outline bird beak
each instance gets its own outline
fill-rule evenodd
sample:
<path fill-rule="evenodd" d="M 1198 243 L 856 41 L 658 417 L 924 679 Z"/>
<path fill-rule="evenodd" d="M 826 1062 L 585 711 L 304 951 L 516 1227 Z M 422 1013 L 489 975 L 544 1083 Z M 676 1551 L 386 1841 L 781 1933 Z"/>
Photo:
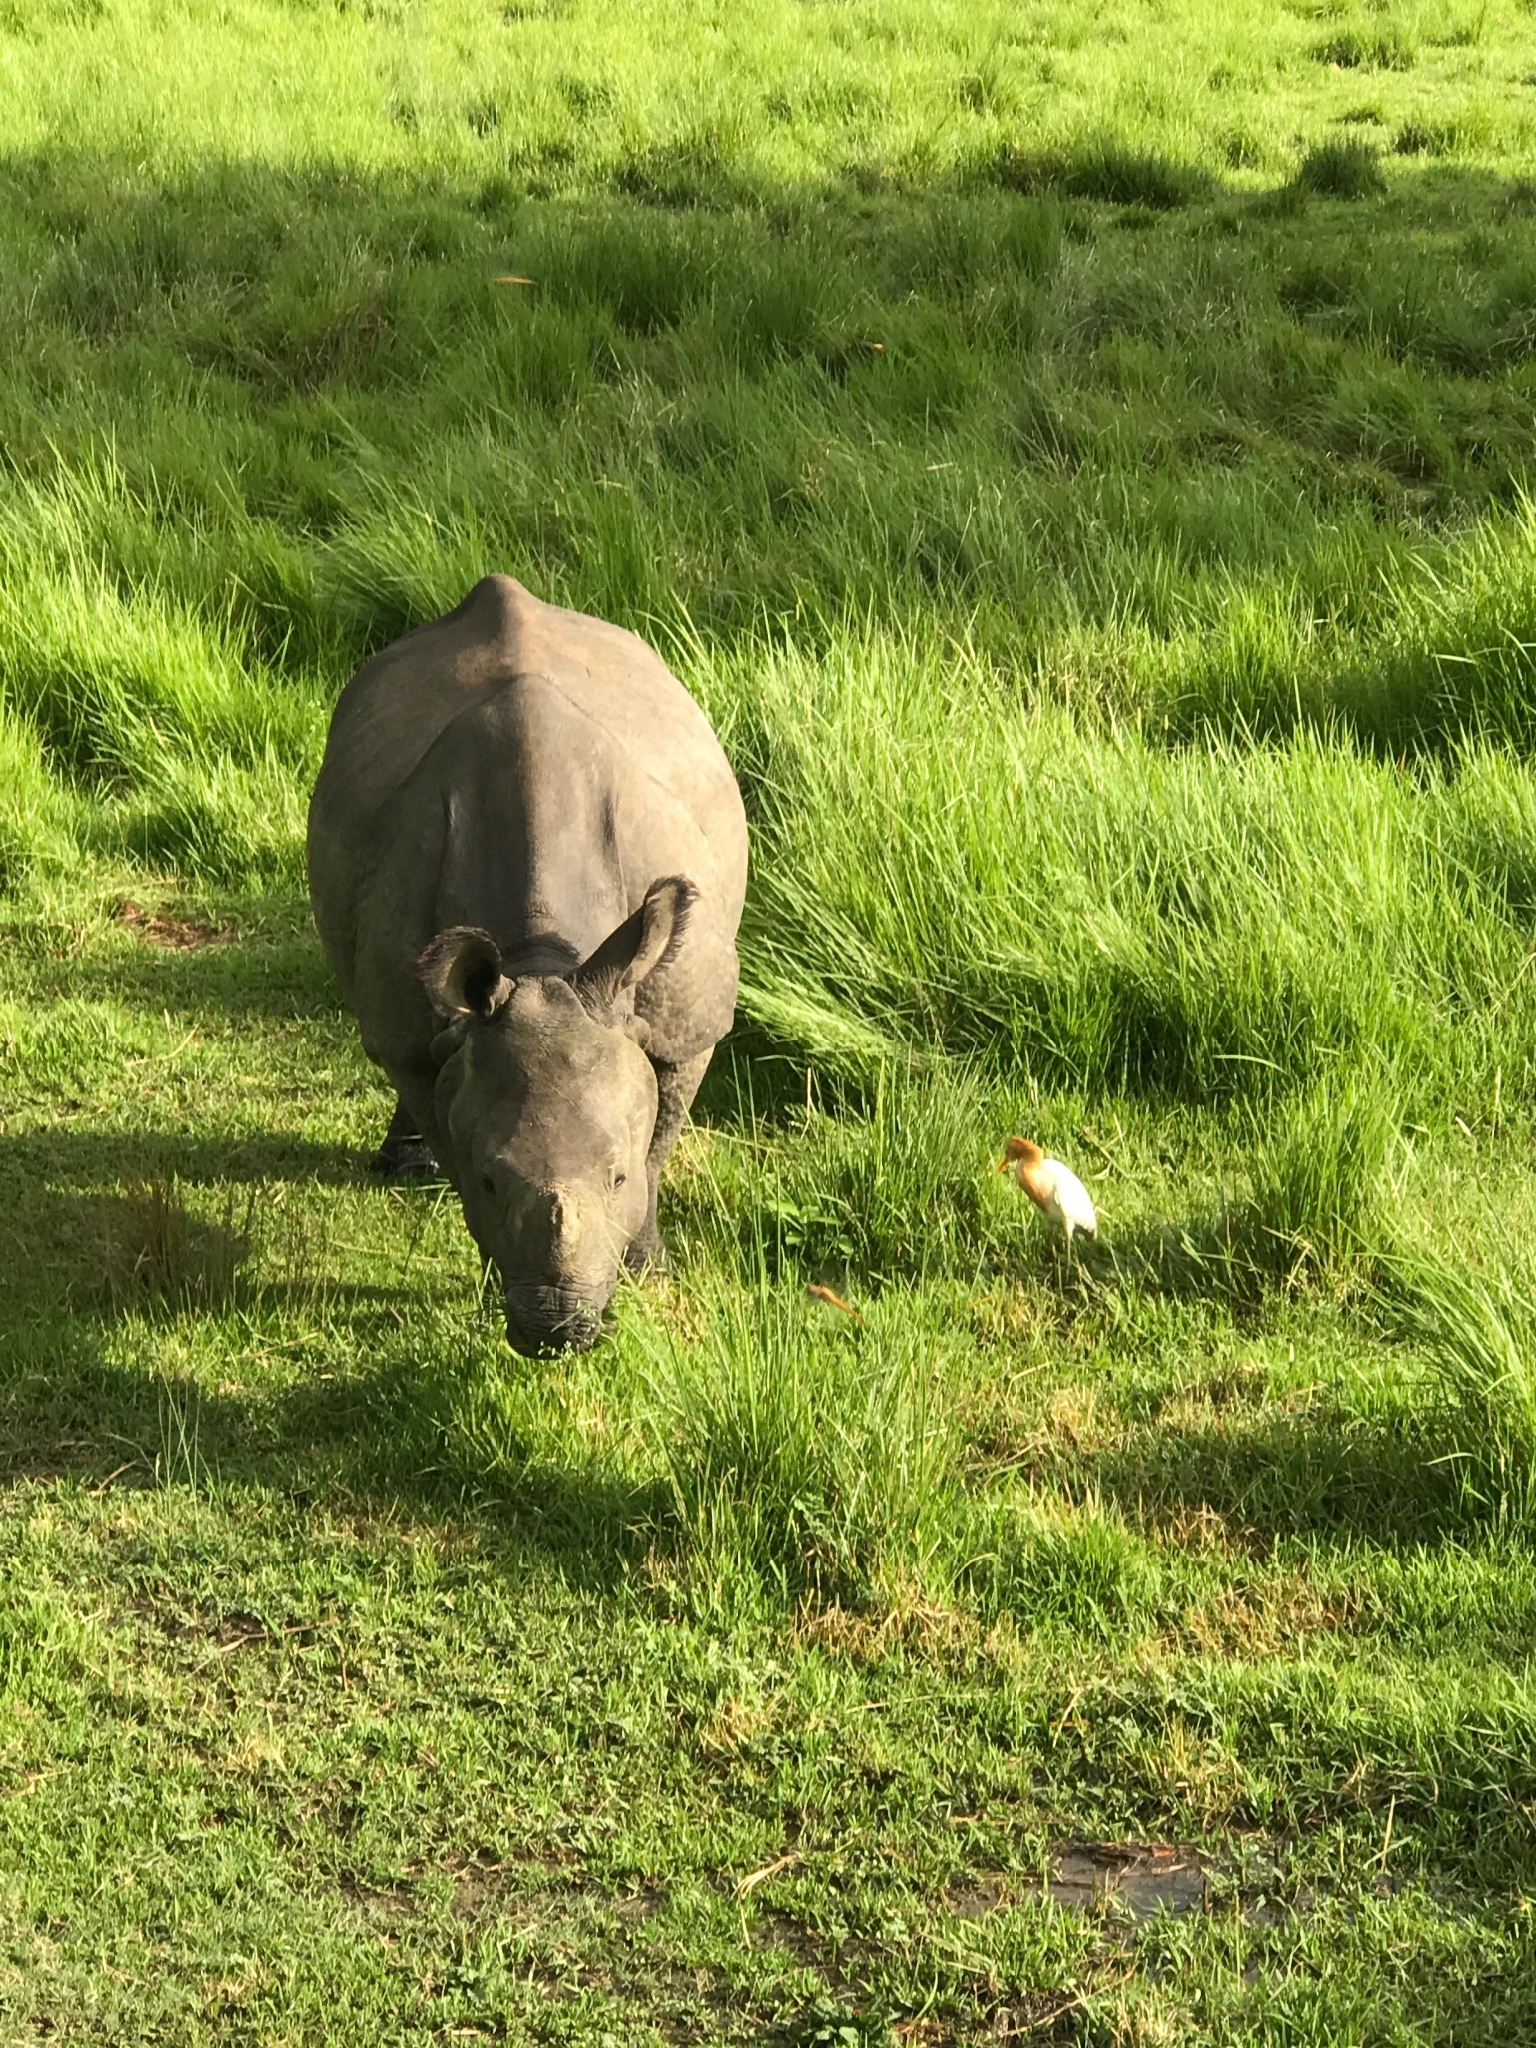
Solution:
<path fill-rule="evenodd" d="M 1011 1162 L 1005 1154 L 1003 1159 L 999 1161 L 996 1170 L 999 1174 L 1006 1172 Z"/>

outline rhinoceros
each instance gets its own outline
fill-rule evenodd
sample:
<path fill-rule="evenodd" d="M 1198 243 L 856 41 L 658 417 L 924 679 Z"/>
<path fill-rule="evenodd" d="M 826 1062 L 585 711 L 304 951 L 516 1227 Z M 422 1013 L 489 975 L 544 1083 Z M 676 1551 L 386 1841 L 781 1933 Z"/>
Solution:
<path fill-rule="evenodd" d="M 732 1024 L 748 848 L 744 807 L 731 768 L 704 714 L 651 648 L 628 630 L 540 602 L 514 579 L 485 577 L 454 611 L 407 634 L 362 667 L 339 697 L 311 804 L 307 847 L 312 904 L 323 946 L 360 1024 L 363 1045 L 397 1090 L 395 1114 L 375 1165 L 396 1172 L 442 1165 L 484 1258 L 501 1272 L 509 1343 L 527 1356 L 592 1345 L 623 1265 L 636 1270 L 662 1256 L 656 1221 L 658 1180 L 718 1041 Z"/>

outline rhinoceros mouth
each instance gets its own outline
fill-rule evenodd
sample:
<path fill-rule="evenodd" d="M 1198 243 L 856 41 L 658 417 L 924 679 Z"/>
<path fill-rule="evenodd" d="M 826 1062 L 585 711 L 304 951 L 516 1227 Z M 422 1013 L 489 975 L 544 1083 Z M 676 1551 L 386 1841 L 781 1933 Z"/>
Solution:
<path fill-rule="evenodd" d="M 587 1298 L 557 1287 L 521 1285 L 505 1289 L 507 1339 L 512 1348 L 525 1356 L 544 1357 L 571 1350 L 582 1351 L 593 1347 L 602 1332 L 601 1309 Z"/>

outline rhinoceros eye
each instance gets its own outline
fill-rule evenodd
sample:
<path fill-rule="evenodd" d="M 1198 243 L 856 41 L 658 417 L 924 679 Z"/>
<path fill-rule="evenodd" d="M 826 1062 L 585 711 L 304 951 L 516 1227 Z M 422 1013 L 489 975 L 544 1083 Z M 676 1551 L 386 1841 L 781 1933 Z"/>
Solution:
<path fill-rule="evenodd" d="M 621 1171 L 615 1174 L 613 1182 L 613 1186 L 617 1188 L 624 1185 L 627 1177 L 625 1173 Z"/>

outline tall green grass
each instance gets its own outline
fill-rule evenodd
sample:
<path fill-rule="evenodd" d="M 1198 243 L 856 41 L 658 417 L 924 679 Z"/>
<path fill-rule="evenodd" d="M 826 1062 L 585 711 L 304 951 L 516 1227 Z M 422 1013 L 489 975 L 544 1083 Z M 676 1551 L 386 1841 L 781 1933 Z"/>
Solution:
<path fill-rule="evenodd" d="M 648 1375 L 671 1509 L 680 1532 L 711 1575 L 749 1584 L 762 1572 L 784 1593 L 852 1603 L 946 1590 L 956 1443 L 942 1364 L 934 1357 L 932 1333 L 895 1298 L 861 1324 L 810 1308 L 789 1290 L 763 1286 L 713 1303 L 704 1334 L 689 1346 L 649 1325 Z"/>
<path fill-rule="evenodd" d="M 1480 1256 L 1470 1235 L 1450 1254 L 1407 1253 L 1394 1263 L 1393 1276 L 1402 1295 L 1405 1320 L 1426 1353 L 1442 1409 L 1425 1436 L 1477 1509 L 1497 1515 L 1507 1526 L 1528 1526 L 1536 1506 L 1536 1286 L 1524 1248 L 1495 1240 L 1493 1257 Z"/>
<path fill-rule="evenodd" d="M 1477 747 L 1415 773 L 1313 732 L 1262 749 L 1210 742 L 1168 752 L 1132 726 L 1098 730 L 1020 698 L 973 656 L 926 654 L 912 643 L 865 641 L 816 660 L 788 651 L 759 666 L 754 703 L 733 714 L 731 684 L 712 681 L 706 691 L 746 773 L 760 854 L 746 932 L 748 1014 L 832 1066 L 963 1052 L 1089 1095 L 1124 1089 L 1201 1100 L 1270 1096 L 1310 1085 L 1323 1063 L 1384 1061 L 1415 1100 L 1443 1100 L 1499 1066 L 1528 1086 L 1533 1015 L 1526 992 L 1524 907 L 1518 896 L 1526 770 Z"/>
<path fill-rule="evenodd" d="M 42 489 L 73 529 L 43 513 L 31 560 L 105 563 L 264 662 L 335 678 L 372 645 L 453 601 L 489 561 L 512 562 L 548 593 L 631 622 L 691 620 L 713 640 L 751 642 L 766 625 L 802 640 L 865 613 L 972 640 L 1011 671 L 1172 728 L 1262 729 L 1334 710 L 1394 752 L 1489 718 L 1480 684 L 1441 663 L 1502 646 L 1492 723 L 1518 733 L 1528 601 L 1511 586 L 1463 644 L 1425 646 L 1418 673 L 1376 681 L 1398 633 L 1463 576 L 1462 526 L 1511 505 L 1529 463 L 1533 227 L 1513 175 L 1529 142 L 1530 112 L 1501 81 L 1521 49 L 1518 10 L 1500 8 L 1465 47 L 1413 7 L 1395 10 L 1416 67 L 1360 80 L 1318 59 L 1307 24 L 1277 11 L 1223 30 L 1193 3 L 1119 33 L 1062 9 L 902 16 L 856 6 L 805 44 L 793 9 L 763 5 L 719 48 L 679 25 L 692 55 L 675 77 L 646 58 L 661 19 L 646 7 L 594 30 L 590 67 L 570 55 L 584 16 L 501 15 L 466 1 L 425 18 L 244 7 L 146 92 L 166 24 L 131 5 L 84 25 L 22 7 L 0 39 L 10 66 L 0 296 L 19 340 L 0 397 L 19 520 Z M 1425 92 L 1460 110 L 1432 177 L 1394 155 L 1377 199 L 1290 201 L 1297 119 L 1317 147 L 1413 116 Z M 72 115 L 93 65 L 118 63 L 126 83 L 85 131 Z M 1192 54 L 1147 88 L 1148 43 Z M 1439 716 L 1417 701 L 1436 674 L 1446 700 Z M 119 487 L 95 489 L 110 447 Z"/>
<path fill-rule="evenodd" d="M 1258 1249 L 1265 1262 L 1290 1271 L 1327 1269 L 1376 1252 L 1391 1239 L 1387 1211 L 1389 1176 L 1401 1135 L 1402 1112 L 1387 1078 L 1365 1064 L 1342 1073 L 1326 1073 L 1308 1090 L 1256 1121 L 1251 1141 L 1252 1205 L 1250 1220 L 1259 1234 Z"/>
<path fill-rule="evenodd" d="M 1500 81 L 1524 45 L 1511 9 L 1462 18 L 1411 6 L 1319 25 L 1277 11 L 1223 25 L 1191 5 L 1114 30 L 1075 11 L 840 10 L 806 47 L 800 16 L 766 3 L 719 44 L 683 9 L 676 71 L 649 62 L 662 17 L 636 8 L 577 53 L 584 12 L 280 13 L 252 1 L 148 94 L 166 23 L 133 5 L 80 22 L 23 6 L 0 29 L 13 92 L 0 128 L 0 312 L 16 342 L 0 375 L 0 880 L 19 925 L 53 892 L 82 889 L 96 919 L 129 881 L 300 903 L 303 811 L 335 692 L 356 663 L 494 568 L 651 635 L 709 710 L 737 767 L 754 825 L 738 1056 L 708 1099 L 736 1135 L 675 1206 L 700 1256 L 739 1274 L 852 1276 L 866 1288 L 989 1283 L 1033 1258 L 1028 1219 L 986 1176 L 1006 1127 L 1038 1127 L 1069 1153 L 1097 1119 L 1213 1116 L 1216 1188 L 1164 1221 L 1174 1240 L 1272 1278 L 1362 1272 L 1393 1245 L 1397 1176 L 1424 1129 L 1530 1110 L 1536 983 L 1527 971 L 1536 859 L 1532 747 L 1536 226 L 1516 174 L 1531 118 Z M 1169 1280 L 1164 1239 L 1146 1218 L 1083 1288 Z M 90 69 L 134 51 L 134 67 L 88 128 L 70 114 Z M 780 1347 L 789 1388 L 816 1380 L 794 1337 L 740 1328 L 731 1341 Z M 725 1442 L 762 1391 L 743 1384 L 712 1409 Z M 19 1016 L 13 1042 L 46 1066 L 47 1033 Z M 1435 150 L 1384 146 L 1421 128 L 1438 103 Z M 1148 50 L 1191 53 L 1152 87 Z"/>
<path fill-rule="evenodd" d="M 1213 8 L 1208 1 L 798 0 L 444 0 L 444 4 L 11 0 L 0 11 L 0 1386 L 7 1730 L 0 2031 L 54 2038 L 616 2039 L 1078 2036 L 1111 2043 L 1528 2039 L 1531 1725 L 1536 920 L 1536 231 L 1531 16 L 1513 0 Z M 365 1184 L 387 1109 L 317 950 L 303 893 L 302 820 L 332 701 L 358 663 L 496 569 L 647 634 L 709 710 L 739 774 L 754 830 L 739 1029 L 719 1055 L 662 1194 L 672 1272 L 621 1290 L 604 1344 L 553 1364 L 510 1355 L 450 1192 Z M 1127 1927 L 1041 1899 L 1064 1844 L 1199 1844 L 1211 1910 Z M 1010 1131 L 1032 1134 L 1088 1181 L 1101 1231 L 1065 1247 L 995 1161 Z"/>

